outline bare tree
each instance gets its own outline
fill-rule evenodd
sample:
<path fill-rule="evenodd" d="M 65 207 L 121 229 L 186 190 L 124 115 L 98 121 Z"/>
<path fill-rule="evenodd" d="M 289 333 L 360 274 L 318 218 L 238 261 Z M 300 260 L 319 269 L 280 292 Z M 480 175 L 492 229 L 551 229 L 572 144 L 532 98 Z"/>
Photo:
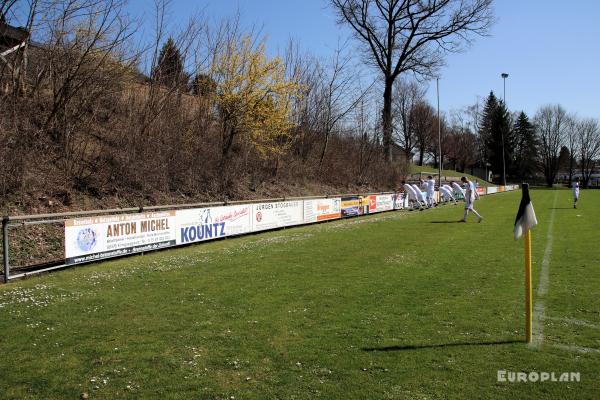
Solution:
<path fill-rule="evenodd" d="M 565 145 L 569 151 L 568 170 L 569 170 L 568 183 L 570 188 L 573 177 L 573 173 L 575 168 L 576 159 L 576 155 L 578 152 L 578 146 L 579 142 L 578 137 L 578 124 L 579 126 L 577 115 L 571 114 L 566 117 L 565 123 L 565 131 L 564 135 Z"/>
<path fill-rule="evenodd" d="M 366 177 L 369 169 L 373 167 L 373 161 L 377 158 L 375 152 L 377 140 L 377 127 L 368 111 L 370 107 L 368 107 L 367 100 L 364 96 L 355 108 L 353 113 L 354 117 L 353 123 L 355 136 L 359 142 L 358 159 L 354 166 L 357 168 L 357 183 L 361 184 L 366 181 Z"/>
<path fill-rule="evenodd" d="M 426 150 L 428 155 L 434 166 L 437 168 L 440 162 L 443 169 L 450 153 L 451 146 L 454 146 L 453 142 L 452 131 L 445 114 L 441 112 L 439 122 L 440 130 L 438 139 L 438 119 L 437 115 L 433 115 L 431 121 L 431 129 L 428 136 L 428 141 Z M 438 143 L 441 140 L 441 155 L 440 152 L 440 147 Z M 434 111 L 432 107 L 430 111 Z"/>
<path fill-rule="evenodd" d="M 350 55 L 345 50 L 347 44 L 342 44 L 337 47 L 329 63 L 322 72 L 320 90 L 320 108 L 324 111 L 321 115 L 321 131 L 323 135 L 323 142 L 319 159 L 319 168 L 321 167 L 326 153 L 331 135 L 338 126 L 351 112 L 356 106 L 365 96 L 374 84 L 372 84 L 365 89 L 361 89 L 359 80 L 356 75 L 356 69 L 352 67 Z"/>
<path fill-rule="evenodd" d="M 415 104 L 411 111 L 411 118 L 416 141 L 416 147 L 418 158 L 418 165 L 422 166 L 424 161 L 427 150 L 430 148 L 433 140 L 433 132 L 434 126 L 437 120 L 433 107 L 424 101 L 420 101 Z"/>
<path fill-rule="evenodd" d="M 415 81 L 407 81 L 399 78 L 394 85 L 394 89 L 397 94 L 394 98 L 393 104 L 394 114 L 398 121 L 394 123 L 394 141 L 400 144 L 404 151 L 406 160 L 411 161 L 418 141 L 415 132 L 415 123 L 413 110 L 417 104 L 422 101 L 425 95 L 425 88 L 421 86 Z"/>
<path fill-rule="evenodd" d="M 296 128 L 292 131 L 292 137 L 294 141 L 294 151 L 300 158 L 303 163 L 306 163 L 318 139 L 319 133 L 318 125 L 323 111 L 320 106 L 321 103 L 319 86 L 321 87 L 322 67 L 317 59 L 309 54 L 301 54 L 295 43 L 290 43 L 285 54 L 285 61 L 286 69 L 291 78 L 296 79 L 304 89 L 304 95 L 296 97 L 293 100 L 291 119 Z"/>
<path fill-rule="evenodd" d="M 384 87 L 384 101 L 382 114 L 383 136 L 383 146 L 385 154 L 391 159 L 393 119 L 392 114 L 392 99 L 393 83 L 400 74 L 410 71 L 419 76 L 431 77 L 443 63 L 445 53 L 461 51 L 465 43 L 469 43 L 474 35 L 486 34 L 493 20 L 491 8 L 492 0 L 331 0 L 332 5 L 339 15 L 339 22 L 347 24 L 352 28 L 356 37 L 364 46 L 367 62 L 382 72 Z"/>
<path fill-rule="evenodd" d="M 600 130 L 598 120 L 591 118 L 587 119 L 583 119 L 577 126 L 580 155 L 581 171 L 584 187 L 588 187 L 591 174 L 595 166 L 596 159 L 600 156 Z"/>
<path fill-rule="evenodd" d="M 452 113 L 452 124 L 448 129 L 447 146 L 443 146 L 449 161 L 454 163 L 454 169 L 464 172 L 466 168 L 474 165 L 477 160 L 477 138 L 473 133 L 471 129 L 471 121 L 469 119 L 470 115 L 468 108 L 463 110 L 458 110 Z"/>
<path fill-rule="evenodd" d="M 540 140 L 540 167 L 545 177 L 547 186 L 551 187 L 555 180 L 559 169 L 559 157 L 560 149 L 563 143 L 567 114 L 563 107 L 557 104 L 544 106 L 537 111 L 534 120 L 535 127 Z"/>

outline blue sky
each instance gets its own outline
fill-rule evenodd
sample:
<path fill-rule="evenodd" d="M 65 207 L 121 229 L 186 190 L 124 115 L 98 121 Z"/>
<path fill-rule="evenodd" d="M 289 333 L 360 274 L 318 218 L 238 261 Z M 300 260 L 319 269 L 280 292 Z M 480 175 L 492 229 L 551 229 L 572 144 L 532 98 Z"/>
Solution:
<path fill-rule="evenodd" d="M 491 36 L 476 39 L 474 45 L 463 53 L 448 55 L 447 66 L 441 70 L 440 90 L 442 110 L 448 111 L 474 104 L 478 96 L 485 97 L 491 90 L 502 97 L 502 72 L 510 73 L 506 83 L 506 100 L 510 110 L 525 110 L 531 117 L 542 104 L 560 103 L 569 111 L 584 117 L 600 118 L 599 96 L 600 92 L 600 1 L 578 0 L 567 2 L 563 0 L 496 0 L 494 7 L 497 20 L 491 31 Z M 217 20 L 234 14 L 238 9 L 244 26 L 259 25 L 268 39 L 269 51 L 274 53 L 284 48 L 289 38 L 296 38 L 302 47 L 318 56 L 326 57 L 331 54 L 338 41 L 349 37 L 349 30 L 336 24 L 336 19 L 326 0 L 172 0 L 170 19 L 173 24 L 186 19 L 194 11 L 203 11 L 209 18 Z M 148 21 L 153 13 L 151 0 L 129 0 L 132 11 L 143 14 Z M 427 95 L 430 102 L 435 106 L 435 82 L 431 82 Z"/>

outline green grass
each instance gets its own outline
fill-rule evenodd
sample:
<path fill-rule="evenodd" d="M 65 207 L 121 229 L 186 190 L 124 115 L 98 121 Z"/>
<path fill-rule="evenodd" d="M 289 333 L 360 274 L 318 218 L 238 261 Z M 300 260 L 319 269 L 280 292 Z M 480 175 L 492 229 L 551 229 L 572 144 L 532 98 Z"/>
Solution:
<path fill-rule="evenodd" d="M 76 268 L 0 286 L 0 399 L 73 399 L 85 392 L 93 399 L 231 399 L 427 399 L 597 399 L 600 392 L 600 353 L 582 353 L 560 345 L 600 349 L 600 278 L 597 228 L 600 215 L 600 192 L 583 191 L 579 210 L 572 210 L 569 191 L 532 191 L 533 200 L 540 223 L 533 232 L 534 283 L 536 287 L 547 240 L 549 216 L 554 212 L 554 241 L 550 261 L 548 292 L 545 297 L 544 344 L 537 350 L 524 344 L 523 242 L 512 239 L 512 228 L 520 193 L 487 196 L 475 204 L 485 222 L 453 223 L 462 216 L 462 206 L 446 206 L 426 212 L 397 212 L 231 239 Z M 518 371 L 581 372 L 580 383 L 497 383 L 497 370 Z"/>
<path fill-rule="evenodd" d="M 459 172 L 454 170 L 442 170 L 442 176 L 450 178 L 450 177 L 459 178 L 465 176 L 471 180 L 477 180 L 480 186 L 484 186 L 485 187 L 490 186 L 494 186 L 493 184 L 486 181 L 480 178 L 463 172 Z M 430 166 L 421 166 L 410 164 L 410 174 L 418 174 L 421 172 L 428 173 L 433 172 L 437 173 L 438 169 Z"/>

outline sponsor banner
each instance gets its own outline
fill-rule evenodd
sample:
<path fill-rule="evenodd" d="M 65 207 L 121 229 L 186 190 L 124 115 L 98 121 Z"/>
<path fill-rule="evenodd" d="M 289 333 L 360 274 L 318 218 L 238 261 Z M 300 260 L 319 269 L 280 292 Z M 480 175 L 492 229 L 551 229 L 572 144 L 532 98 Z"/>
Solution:
<path fill-rule="evenodd" d="M 394 196 L 394 209 L 400 209 L 407 208 L 408 206 L 408 196 L 404 193 L 396 193 L 392 196 Z"/>
<path fill-rule="evenodd" d="M 479 195 L 485 195 L 486 193 L 485 187 L 476 187 L 476 190 Z"/>
<path fill-rule="evenodd" d="M 369 204 L 368 205 L 368 212 L 373 213 L 382 212 L 392 210 L 394 209 L 395 199 L 395 194 L 385 194 L 383 195 L 372 195 L 368 197 Z"/>
<path fill-rule="evenodd" d="M 357 216 L 367 214 L 369 213 L 369 199 L 361 196 L 354 196 L 350 197 L 343 197 L 341 200 L 341 213 L 343 218 Z"/>
<path fill-rule="evenodd" d="M 65 221 L 65 264 L 72 264 L 119 256 L 171 246 L 175 244 L 175 211 L 157 212 L 103 216 L 71 219 Z"/>
<path fill-rule="evenodd" d="M 304 223 L 310 223 L 341 218 L 341 198 L 322 198 L 324 199 L 303 200 L 304 208 Z"/>
<path fill-rule="evenodd" d="M 252 231 L 258 231 L 302 224 L 304 222 L 303 207 L 303 203 L 300 199 L 293 201 L 288 201 L 252 204 Z"/>
<path fill-rule="evenodd" d="M 505 186 L 502 186 L 502 185 L 498 187 L 498 192 L 500 193 L 505 191 Z"/>
<path fill-rule="evenodd" d="M 493 194 L 498 192 L 498 188 L 494 186 L 489 186 L 491 187 L 487 187 L 487 194 Z"/>
<path fill-rule="evenodd" d="M 224 206 L 183 210 L 176 211 L 176 245 L 203 241 L 247 233 L 251 231 L 251 205 L 236 205 L 232 206 Z"/>

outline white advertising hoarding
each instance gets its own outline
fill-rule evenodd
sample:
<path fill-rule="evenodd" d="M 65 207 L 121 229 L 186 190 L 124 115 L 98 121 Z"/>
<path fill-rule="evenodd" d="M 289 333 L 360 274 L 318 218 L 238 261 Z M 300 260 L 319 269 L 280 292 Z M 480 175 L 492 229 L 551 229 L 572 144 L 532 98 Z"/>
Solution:
<path fill-rule="evenodd" d="M 134 253 L 148 251 L 175 245 L 175 211 L 101 216 L 65 220 L 65 264 L 71 264 L 91 261 Z"/>
<path fill-rule="evenodd" d="M 404 193 L 397 193 L 393 195 L 394 197 L 394 209 L 400 209 L 407 208 L 408 206 L 408 196 Z"/>
<path fill-rule="evenodd" d="M 395 196 L 392 194 L 384 194 L 380 195 L 373 195 L 369 196 L 369 213 L 375 213 L 380 212 L 389 211 L 394 209 Z"/>
<path fill-rule="evenodd" d="M 257 231 L 280 228 L 288 226 L 298 225 L 303 223 L 303 200 L 295 200 L 293 201 L 288 201 L 265 203 L 252 204 L 252 231 Z"/>
<path fill-rule="evenodd" d="M 232 206 L 224 206 L 183 210 L 176 211 L 176 245 L 203 241 L 247 233 L 251 231 L 250 215 L 251 205 L 234 205 Z"/>
<path fill-rule="evenodd" d="M 341 198 L 328 198 L 308 200 L 304 200 L 304 223 L 310 223 L 334 219 L 341 218 Z"/>

